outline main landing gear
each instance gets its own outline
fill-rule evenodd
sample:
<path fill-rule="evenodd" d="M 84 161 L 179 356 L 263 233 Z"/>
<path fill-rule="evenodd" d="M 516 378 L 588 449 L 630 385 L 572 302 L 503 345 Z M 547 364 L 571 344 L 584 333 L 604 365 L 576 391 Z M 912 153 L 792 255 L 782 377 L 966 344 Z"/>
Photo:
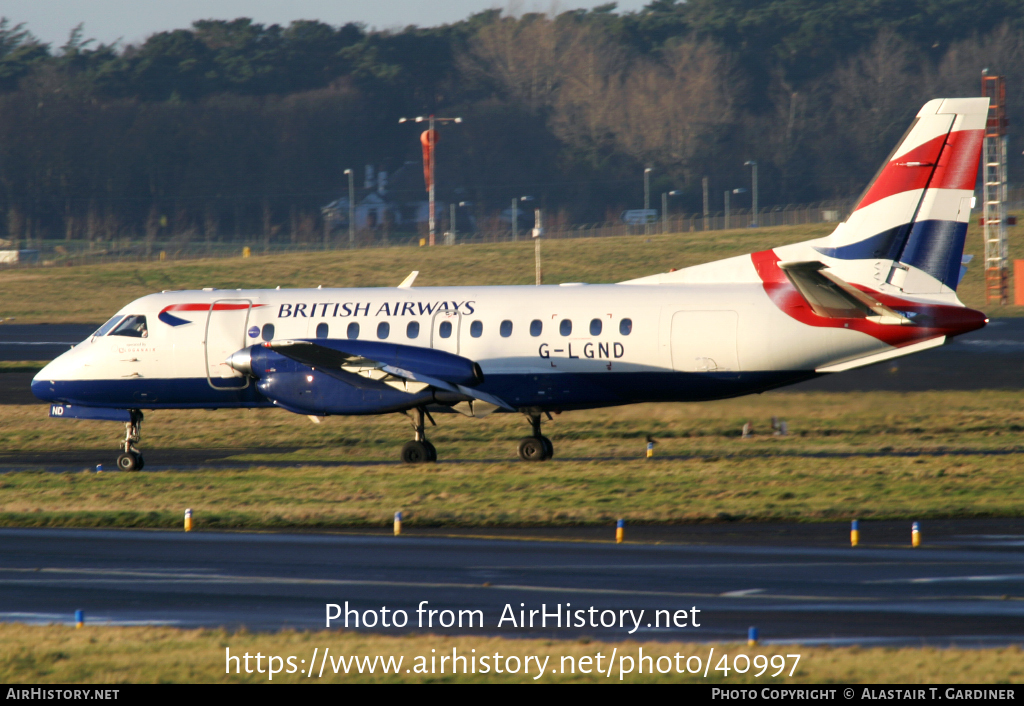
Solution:
<path fill-rule="evenodd" d="M 414 440 L 405 443 L 401 451 L 401 460 L 405 463 L 414 464 L 437 462 L 437 453 L 435 447 L 425 438 L 425 420 L 427 419 L 436 427 L 436 423 L 424 407 L 418 407 L 404 412 L 410 418 L 414 431 Z M 541 433 L 541 414 L 527 413 L 533 432 L 532 436 L 521 439 L 518 445 L 518 454 L 523 461 L 544 461 L 552 458 L 554 451 L 552 441 Z M 552 415 L 547 412 L 549 421 Z"/>
<path fill-rule="evenodd" d="M 122 452 L 117 459 L 117 466 L 119 470 L 128 472 L 141 471 L 144 467 L 144 460 L 141 453 L 134 445 L 140 441 L 141 433 L 141 424 L 144 416 L 140 410 L 129 410 L 131 420 L 125 424 L 126 429 L 125 438 L 120 447 Z"/>
<path fill-rule="evenodd" d="M 518 453 L 520 458 L 525 461 L 540 461 L 547 460 L 553 457 L 553 443 L 541 433 L 541 418 L 539 414 L 528 414 L 534 435 L 521 439 L 518 445 Z M 549 421 L 552 418 L 548 414 Z"/>
<path fill-rule="evenodd" d="M 423 407 L 418 407 L 405 413 L 410 417 L 414 430 L 414 440 L 408 442 L 402 447 L 401 458 L 404 463 L 411 463 L 415 464 L 433 462 L 437 461 L 437 450 L 426 438 L 424 430 L 424 417 L 428 418 L 435 427 L 436 423 Z"/>

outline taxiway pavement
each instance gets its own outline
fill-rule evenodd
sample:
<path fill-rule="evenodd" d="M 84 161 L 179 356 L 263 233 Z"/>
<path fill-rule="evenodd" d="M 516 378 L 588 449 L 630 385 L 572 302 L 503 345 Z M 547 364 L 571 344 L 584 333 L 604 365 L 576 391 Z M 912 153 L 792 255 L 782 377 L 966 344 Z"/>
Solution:
<path fill-rule="evenodd" d="M 620 544 L 607 541 L 526 541 L 434 535 L 392 537 L 381 534 L 269 534 L 204 532 L 0 529 L 0 620 L 71 623 L 75 609 L 84 610 L 87 622 L 245 628 L 258 631 L 324 628 L 326 604 L 334 603 L 360 611 L 405 610 L 410 624 L 383 632 L 469 633 L 564 638 L 719 641 L 744 640 L 749 626 L 757 626 L 764 641 L 833 644 L 992 645 L 1024 641 L 1024 531 L 1011 520 L 989 527 L 982 521 L 949 522 L 944 534 L 928 535 L 922 548 L 903 546 L 821 546 L 799 541 L 799 532 L 787 541 L 747 542 L 742 539 L 779 531 L 778 526 L 732 526 L 726 540 L 706 531 L 700 543 Z M 484 627 L 444 628 L 438 612 L 431 627 L 417 627 L 417 610 L 423 600 L 427 610 L 482 611 Z M 535 614 L 533 627 L 519 625 L 519 610 L 540 610 L 543 603 L 548 611 L 585 610 L 586 627 L 541 626 Z M 687 626 L 655 627 L 656 610 L 687 611 Z M 619 611 L 645 611 L 638 629 L 618 627 Z M 616 627 L 591 627 L 606 610 L 616 613 Z M 847 533 L 840 525 L 816 525 L 817 532 Z M 498 624 L 508 605 L 517 619 Z M 865 522 L 862 537 L 873 531 Z"/>

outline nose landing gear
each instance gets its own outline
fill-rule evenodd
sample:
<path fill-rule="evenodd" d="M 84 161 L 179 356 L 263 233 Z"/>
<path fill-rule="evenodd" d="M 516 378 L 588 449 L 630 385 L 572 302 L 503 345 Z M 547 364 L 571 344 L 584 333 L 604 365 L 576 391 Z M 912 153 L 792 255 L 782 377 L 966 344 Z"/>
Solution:
<path fill-rule="evenodd" d="M 411 418 L 414 431 L 414 440 L 403 445 L 401 453 L 401 460 L 405 463 L 417 464 L 437 461 L 437 452 L 435 447 L 426 439 L 424 429 L 424 417 L 428 418 L 435 427 L 436 423 L 423 407 L 416 407 L 412 414 L 406 413 Z"/>
<path fill-rule="evenodd" d="M 141 425 L 143 418 L 142 410 L 129 410 L 131 421 L 125 423 L 126 432 L 124 441 L 120 445 L 122 452 L 117 459 L 117 469 L 127 472 L 140 471 L 144 468 L 144 460 L 140 451 L 134 445 L 139 442 L 141 437 Z"/>
<path fill-rule="evenodd" d="M 539 414 L 528 414 L 533 431 L 533 436 L 521 439 L 518 445 L 518 453 L 520 458 L 525 461 L 540 461 L 547 460 L 553 457 L 553 443 L 541 433 L 541 418 Z"/>

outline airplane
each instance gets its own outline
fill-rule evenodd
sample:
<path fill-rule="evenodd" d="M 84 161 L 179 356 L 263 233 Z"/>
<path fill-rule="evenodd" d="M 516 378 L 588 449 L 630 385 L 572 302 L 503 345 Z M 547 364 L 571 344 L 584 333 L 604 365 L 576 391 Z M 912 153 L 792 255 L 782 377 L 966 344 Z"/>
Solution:
<path fill-rule="evenodd" d="M 552 459 L 553 443 L 541 432 L 544 414 L 637 403 L 721 399 L 755 393 L 937 347 L 988 322 L 984 313 L 963 306 L 955 291 L 965 271 L 962 260 L 988 111 L 988 98 L 951 98 L 927 102 L 848 216 L 829 236 L 613 284 L 568 283 L 538 286 L 413 287 L 416 271 L 396 288 L 240 289 L 160 292 L 130 302 L 88 338 L 46 365 L 31 382 L 34 395 L 51 403 L 50 417 L 122 421 L 126 430 L 116 465 L 125 472 L 144 468 L 139 442 L 144 410 L 192 408 L 280 408 L 318 421 L 329 415 L 407 414 L 414 436 L 401 450 L 402 462 L 436 462 L 437 450 L 426 438 L 424 421 L 440 410 L 480 418 L 496 412 L 525 414 L 532 430 L 517 446 L 523 461 Z"/>

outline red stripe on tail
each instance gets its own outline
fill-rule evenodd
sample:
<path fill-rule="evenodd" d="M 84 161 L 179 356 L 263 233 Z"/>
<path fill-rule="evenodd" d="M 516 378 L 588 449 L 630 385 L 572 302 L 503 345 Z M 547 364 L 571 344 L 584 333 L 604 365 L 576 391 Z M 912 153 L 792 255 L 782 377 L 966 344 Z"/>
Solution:
<path fill-rule="evenodd" d="M 947 138 L 945 133 L 917 147 L 887 164 L 878 175 L 854 210 L 858 210 L 887 197 L 897 194 L 926 187 Z"/>

